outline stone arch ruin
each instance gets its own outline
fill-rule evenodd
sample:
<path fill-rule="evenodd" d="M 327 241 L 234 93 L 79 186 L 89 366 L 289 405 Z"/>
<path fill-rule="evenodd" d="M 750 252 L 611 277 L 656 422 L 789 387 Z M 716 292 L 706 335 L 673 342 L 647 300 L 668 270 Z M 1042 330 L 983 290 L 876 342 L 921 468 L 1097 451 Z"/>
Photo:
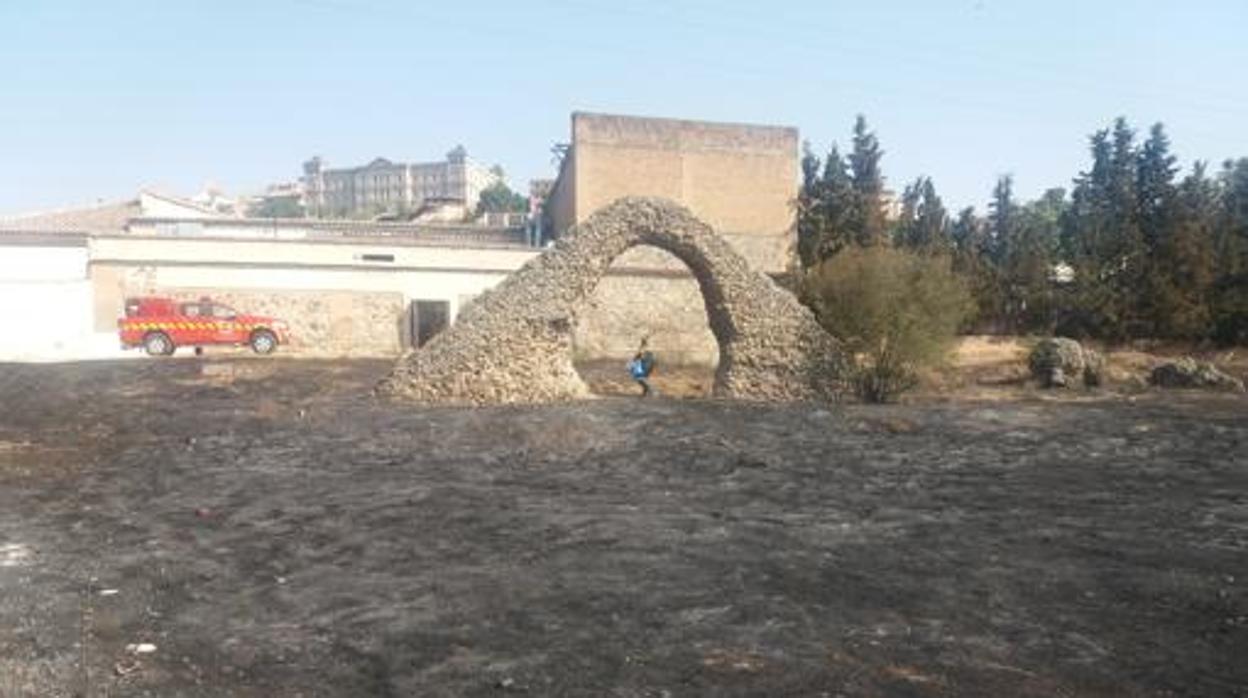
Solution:
<path fill-rule="evenodd" d="M 706 307 L 709 325 L 719 345 L 720 359 L 711 393 L 716 397 L 762 401 L 826 400 L 838 393 L 844 373 L 844 358 L 835 340 L 821 328 L 810 311 L 763 273 L 757 272 L 721 237 L 682 206 L 663 199 L 627 197 L 603 208 L 565 234 L 555 245 L 464 308 L 455 324 L 421 348 L 402 357 L 379 387 L 379 394 L 416 401 L 471 404 L 552 402 L 586 397 L 589 391 L 572 364 L 575 321 L 613 260 L 633 246 L 650 245 L 666 250 L 684 262 L 698 282 Z"/>

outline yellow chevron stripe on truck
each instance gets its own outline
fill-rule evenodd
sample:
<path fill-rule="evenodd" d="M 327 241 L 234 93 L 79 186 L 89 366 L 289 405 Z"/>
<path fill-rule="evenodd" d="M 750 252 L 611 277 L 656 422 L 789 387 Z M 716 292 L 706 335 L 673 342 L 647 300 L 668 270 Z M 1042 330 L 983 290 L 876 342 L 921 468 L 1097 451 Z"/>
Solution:
<path fill-rule="evenodd" d="M 263 328 L 263 325 L 254 323 L 220 322 L 175 322 L 169 321 L 153 322 L 128 320 L 126 326 L 132 329 L 143 330 L 233 330 L 252 331 Z"/>

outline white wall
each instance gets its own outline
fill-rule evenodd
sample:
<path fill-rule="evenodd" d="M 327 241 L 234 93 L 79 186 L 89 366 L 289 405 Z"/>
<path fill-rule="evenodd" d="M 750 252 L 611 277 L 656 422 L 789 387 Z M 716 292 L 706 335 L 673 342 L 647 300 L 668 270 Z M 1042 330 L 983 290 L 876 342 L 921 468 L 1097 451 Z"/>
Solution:
<path fill-rule="evenodd" d="M 117 355 L 120 350 L 115 336 L 102 338 L 92 333 L 92 289 L 87 277 L 87 248 L 82 246 L 18 244 L 0 246 L 0 315 L 5 329 L 0 332 L 0 361 L 54 361 Z"/>
<path fill-rule="evenodd" d="M 119 350 L 115 334 L 109 346 L 101 346 L 91 329 L 92 322 L 91 287 L 87 280 L 60 281 L 0 280 L 0 315 L 6 329 L 0 333 L 0 361 L 47 361 L 70 360 L 118 354 Z"/>
<path fill-rule="evenodd" d="M 136 290 L 158 292 L 160 288 L 389 292 L 401 294 L 405 300 L 445 300 L 454 319 L 466 301 L 492 287 L 540 252 L 529 248 L 465 248 L 308 241 L 253 240 L 208 238 L 158 238 L 139 236 L 95 236 L 85 246 L 29 245 L 0 245 L 0 315 L 9 329 L 0 333 L 0 361 L 73 360 L 137 355 L 121 351 L 112 322 L 122 311 L 122 298 Z M 367 261 L 363 255 L 391 255 L 394 261 Z"/>
<path fill-rule="evenodd" d="M 82 280 L 87 276 L 88 251 L 86 246 L 49 246 L 24 244 L 16 245 L 0 245 L 0 283 L 22 281 L 48 282 Z"/>

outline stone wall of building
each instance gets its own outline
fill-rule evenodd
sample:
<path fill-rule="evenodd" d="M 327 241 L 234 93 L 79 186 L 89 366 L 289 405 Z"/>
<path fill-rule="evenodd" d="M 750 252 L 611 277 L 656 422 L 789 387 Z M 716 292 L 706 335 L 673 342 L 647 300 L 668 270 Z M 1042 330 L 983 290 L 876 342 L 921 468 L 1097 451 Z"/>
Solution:
<path fill-rule="evenodd" d="M 292 337 L 291 344 L 278 350 L 284 353 L 321 356 L 394 356 L 402 350 L 406 332 L 404 299 L 400 293 L 375 293 L 348 291 L 271 291 L 220 289 L 206 292 L 202 289 L 176 289 L 163 289 L 167 294 L 180 299 L 191 300 L 206 296 L 230 306 L 241 313 L 271 316 L 287 321 Z"/>
<path fill-rule="evenodd" d="M 181 300 L 194 300 L 207 297 L 225 304 L 242 313 L 269 316 L 285 320 L 290 328 L 293 343 L 279 350 L 283 353 L 314 356 L 395 356 L 403 350 L 408 330 L 405 298 L 402 293 L 343 290 L 313 290 L 216 287 L 182 287 L 155 283 L 156 276 L 150 268 L 134 267 L 126 269 L 100 269 L 95 272 L 107 275 L 107 284 L 96 278 L 96 303 L 106 305 L 96 314 L 110 317 L 111 330 L 115 331 L 115 318 L 122 312 L 125 297 L 148 295 L 168 296 Z"/>
<path fill-rule="evenodd" d="M 552 235 L 558 236 L 577 223 L 576 196 L 576 160 L 574 151 L 569 148 L 560 164 L 560 170 L 557 177 L 552 184 L 550 193 L 544 202 L 546 222 L 550 225 Z"/>
<path fill-rule="evenodd" d="M 683 205 L 723 236 L 758 270 L 775 273 L 784 270 L 794 233 L 792 203 L 797 196 L 799 135 L 795 128 L 583 113 L 572 115 L 572 145 L 550 201 L 556 234 L 583 220 L 597 210 L 625 196 L 649 196 L 667 199 Z"/>
<path fill-rule="evenodd" d="M 793 201 L 797 194 L 799 132 L 793 128 L 581 113 L 572 115 L 572 141 L 546 206 L 556 236 L 624 196 L 654 196 L 681 204 L 717 231 L 753 268 L 772 274 L 786 269 L 793 247 Z M 578 356 L 618 357 L 649 328 L 658 349 L 687 362 L 714 363 L 717 357 L 694 279 L 689 270 L 669 255 L 654 255 L 644 250 L 630 250 L 617 262 L 591 298 L 591 311 L 582 317 L 574 338 Z"/>
<path fill-rule="evenodd" d="M 648 337 L 651 349 L 667 364 L 689 364 L 714 365 L 718 362 L 718 346 L 709 325 L 705 302 L 695 278 L 684 264 L 674 256 L 653 247 L 636 247 L 624 253 L 610 268 L 578 316 L 574 341 L 577 358 L 624 359 L 635 354 L 641 336 Z"/>

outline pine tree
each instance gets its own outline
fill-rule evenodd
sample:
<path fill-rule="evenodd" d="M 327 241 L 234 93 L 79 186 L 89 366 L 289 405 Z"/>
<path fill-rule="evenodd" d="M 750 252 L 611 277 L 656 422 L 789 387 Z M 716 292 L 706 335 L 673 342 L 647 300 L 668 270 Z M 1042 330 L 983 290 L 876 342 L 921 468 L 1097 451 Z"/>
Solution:
<path fill-rule="evenodd" d="M 803 181 L 797 203 L 798 252 L 802 265 L 808 268 L 834 255 L 846 246 L 856 241 L 852 218 L 855 205 L 855 197 L 845 161 L 834 144 L 822 164 L 824 169 L 820 173 L 820 160 L 807 147 L 802 161 Z"/>
<path fill-rule="evenodd" d="M 1091 137 L 1092 169 L 1076 178 L 1071 208 L 1064 224 L 1063 247 L 1069 252 L 1075 271 L 1075 288 L 1062 330 L 1066 333 L 1099 335 L 1112 340 L 1122 340 L 1144 330 L 1137 292 L 1141 286 L 1146 253 L 1140 233 L 1136 187 L 1136 151 L 1133 132 L 1123 118 L 1118 118 L 1112 131 L 1100 130 Z"/>
<path fill-rule="evenodd" d="M 923 177 L 920 177 L 904 188 L 900 201 L 900 213 L 895 223 L 892 235 L 892 241 L 895 246 L 904 247 L 913 247 L 912 243 L 914 234 L 913 230 L 917 214 Z"/>
<path fill-rule="evenodd" d="M 1140 281 L 1137 288 L 1139 313 L 1151 336 L 1163 336 L 1175 325 L 1176 319 L 1168 317 L 1168 313 L 1180 311 L 1172 302 L 1175 279 L 1170 275 L 1171 261 L 1168 256 L 1173 250 L 1174 227 L 1177 223 L 1175 206 L 1177 191 L 1173 181 L 1177 170 L 1175 157 L 1170 154 L 1169 142 L 1161 123 L 1152 126 L 1149 137 L 1138 151 L 1135 186 L 1138 221 L 1143 258 L 1140 268 Z"/>
<path fill-rule="evenodd" d="M 811 149 L 809 142 L 804 142 L 801 164 L 802 182 L 795 205 L 796 214 L 797 252 L 802 268 L 808 268 L 817 262 L 816 251 L 819 245 L 819 239 L 825 227 L 821 208 L 822 192 L 822 179 L 820 175 L 820 160 Z"/>
<path fill-rule="evenodd" d="M 1151 127 L 1149 139 L 1140 148 L 1138 157 L 1135 188 L 1139 215 L 1139 225 L 1143 242 L 1151 253 L 1162 245 L 1172 221 L 1175 191 L 1174 179 L 1178 169 L 1176 165 L 1177 158 L 1170 153 L 1170 143 L 1160 122 Z"/>
<path fill-rule="evenodd" d="M 1139 290 L 1145 287 L 1148 255 L 1140 227 L 1139 200 L 1136 192 L 1138 155 L 1134 142 L 1135 133 L 1120 116 L 1115 122 L 1113 132 L 1114 141 L 1111 186 L 1114 236 L 1110 248 L 1116 256 L 1111 254 L 1105 261 L 1111 263 L 1117 258 L 1121 270 L 1111 277 L 1110 287 L 1113 316 L 1117 321 L 1117 326 L 1109 328 L 1109 336 L 1114 339 L 1148 335 L 1145 309 L 1141 307 Z"/>
<path fill-rule="evenodd" d="M 1220 178 L 1221 203 L 1215 243 L 1218 258 L 1216 286 L 1213 293 L 1214 335 L 1223 342 L 1248 342 L 1248 158 L 1225 162 Z"/>
<path fill-rule="evenodd" d="M 825 161 L 806 150 L 802 163 L 803 184 L 798 203 L 799 246 L 804 264 L 813 265 L 850 246 L 894 245 L 925 253 L 950 255 L 952 269 L 969 281 L 979 313 L 972 326 L 980 330 L 1047 331 L 1119 341 L 1135 337 L 1200 339 L 1212 335 L 1227 341 L 1248 342 L 1248 159 L 1227 162 L 1217 179 L 1200 163 L 1182 180 L 1163 124 L 1154 124 L 1142 144 L 1123 117 L 1089 136 L 1090 167 L 1077 175 L 1069 199 L 1062 189 L 1053 189 L 1025 205 L 1015 201 L 1011 177 L 998 179 L 986 218 L 967 207 L 952 222 L 930 178 L 919 177 L 903 189 L 900 218 L 890 226 L 886 220 L 880 144 L 860 115 L 854 124 L 852 152 L 843 158 L 834 146 Z"/>
<path fill-rule="evenodd" d="M 1154 336 L 1167 338 L 1198 339 L 1208 336 L 1212 331 L 1210 305 L 1210 296 L 1215 273 L 1213 257 L 1214 236 L 1217 224 L 1219 193 L 1217 184 L 1207 176 L 1204 163 L 1197 162 L 1191 173 L 1174 191 L 1166 211 L 1166 226 L 1157 246 L 1154 273 L 1150 278 L 1149 290 L 1155 314 Z"/>
<path fill-rule="evenodd" d="M 997 270 L 991 259 L 989 242 L 985 224 L 976 214 L 973 207 L 966 207 L 960 211 L 956 221 L 952 224 L 950 236 L 953 248 L 952 265 L 954 272 L 962 276 L 968 282 L 976 310 L 974 316 L 970 321 L 968 330 L 980 332 L 991 330 L 1000 316 L 1002 305 Z"/>
<path fill-rule="evenodd" d="M 849 166 L 852 173 L 852 184 L 855 197 L 852 225 L 858 244 L 865 246 L 884 244 L 887 240 L 888 229 L 884 206 L 884 181 L 880 165 L 883 154 L 875 134 L 868 130 L 865 118 L 860 114 L 856 120 L 853 133 L 853 147 L 849 159 Z"/>
<path fill-rule="evenodd" d="M 989 246 L 989 254 L 996 266 L 1001 266 L 1007 257 L 1014 232 L 1018 208 L 1013 198 L 1013 180 L 1011 175 L 1000 176 L 994 188 L 989 208 L 988 224 Z"/>
<path fill-rule="evenodd" d="M 834 143 L 825 162 L 823 176 L 824 198 L 824 213 L 827 224 L 827 228 L 823 236 L 820 251 L 821 258 L 826 260 L 856 240 L 853 218 L 857 206 L 852 182 L 845 159 L 840 154 L 837 147 Z"/>
<path fill-rule="evenodd" d="M 1052 332 L 1056 317 L 1056 307 L 1054 267 L 1058 258 L 1057 251 L 1059 223 L 1066 209 L 1065 190 L 1058 188 L 1046 190 L 1041 198 L 1021 207 L 1015 221 L 1012 237 L 1007 247 L 1006 273 L 1015 301 L 1014 327 L 1016 331 L 1039 332 Z"/>
<path fill-rule="evenodd" d="M 802 179 L 801 194 L 812 191 L 819 181 L 820 168 L 821 164 L 819 157 L 814 153 L 810 145 L 809 141 L 803 141 L 802 146 L 803 155 L 800 164 L 802 172 Z"/>
<path fill-rule="evenodd" d="M 1028 294 L 1032 260 L 1023 238 L 1025 232 L 1020 208 L 1013 198 L 1013 176 L 1006 175 L 999 178 L 995 186 L 989 208 L 988 226 L 989 246 L 989 257 L 998 274 L 997 286 L 1001 299 L 1000 304 L 1002 312 L 998 320 L 1000 324 L 1016 332 L 1020 329 L 1028 309 Z"/>
<path fill-rule="evenodd" d="M 937 194 L 932 179 L 925 176 L 922 186 L 922 193 L 916 216 L 915 241 L 917 247 L 932 253 L 948 253 L 951 246 L 949 236 L 949 217 L 943 202 Z"/>
<path fill-rule="evenodd" d="M 1235 160 L 1229 160 L 1225 162 L 1220 178 L 1223 195 L 1223 204 L 1220 224 L 1218 252 L 1222 262 L 1221 275 L 1235 275 L 1248 272 L 1248 157 Z"/>
<path fill-rule="evenodd" d="M 939 254 L 952 252 L 948 214 L 929 177 L 919 177 L 915 182 L 907 186 L 902 196 L 902 212 L 893 238 L 896 244 L 929 254 Z"/>
<path fill-rule="evenodd" d="M 983 227 L 973 207 L 966 207 L 960 211 L 956 219 L 951 226 L 951 240 L 953 247 L 955 272 L 968 273 L 973 265 L 973 260 L 978 259 Z"/>
<path fill-rule="evenodd" d="M 1104 245 L 1102 239 L 1108 235 L 1110 213 L 1108 203 L 1111 149 L 1108 130 L 1099 130 L 1089 138 L 1092 166 L 1088 171 L 1080 173 L 1075 179 L 1071 206 L 1063 222 L 1062 239 L 1063 255 L 1071 262 L 1074 272 L 1074 279 L 1067 295 L 1057 329 L 1057 333 L 1075 336 L 1095 335 L 1101 320 L 1102 308 L 1105 304 L 1103 297 L 1101 249 Z"/>

